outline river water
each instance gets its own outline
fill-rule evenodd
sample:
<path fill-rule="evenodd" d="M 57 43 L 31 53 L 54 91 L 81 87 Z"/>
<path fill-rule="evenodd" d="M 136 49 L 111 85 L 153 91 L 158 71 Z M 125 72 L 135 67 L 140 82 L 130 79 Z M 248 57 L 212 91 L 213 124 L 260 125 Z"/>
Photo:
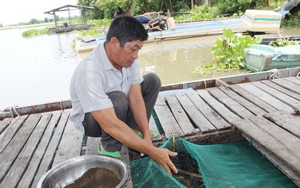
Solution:
<path fill-rule="evenodd" d="M 32 105 L 69 99 L 69 85 L 72 74 L 77 64 L 88 54 L 77 54 L 71 45 L 73 40 L 79 34 L 73 33 L 37 36 L 32 38 L 22 38 L 21 33 L 25 30 L 21 29 L 15 29 L 11 30 L 0 30 L 0 84 L 1 88 L 0 97 L 0 111 L 7 107 Z M 204 37 L 167 41 L 156 43 L 145 44 L 139 55 L 139 61 L 143 74 L 150 72 L 155 72 L 161 79 L 163 85 L 202 79 L 243 73 L 243 71 L 228 71 L 207 75 L 202 75 L 193 73 L 196 66 L 208 64 L 212 61 L 211 48 L 217 36 L 207 36 Z M 299 27 L 292 29 L 282 29 L 281 33 L 284 35 L 298 35 L 300 31 Z"/>

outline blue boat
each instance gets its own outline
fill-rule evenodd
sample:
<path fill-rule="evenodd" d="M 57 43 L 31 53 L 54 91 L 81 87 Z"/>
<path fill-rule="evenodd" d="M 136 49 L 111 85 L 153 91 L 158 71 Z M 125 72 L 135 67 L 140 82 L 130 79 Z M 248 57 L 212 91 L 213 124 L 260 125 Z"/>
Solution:
<path fill-rule="evenodd" d="M 258 45 L 251 45 L 250 49 L 245 49 L 245 55 L 246 65 L 247 69 L 255 72 L 259 71 L 263 71 L 273 69 L 278 69 L 296 67 L 300 66 L 300 45 L 292 45 L 281 47 L 274 47 L 267 45 L 260 44 Z"/>

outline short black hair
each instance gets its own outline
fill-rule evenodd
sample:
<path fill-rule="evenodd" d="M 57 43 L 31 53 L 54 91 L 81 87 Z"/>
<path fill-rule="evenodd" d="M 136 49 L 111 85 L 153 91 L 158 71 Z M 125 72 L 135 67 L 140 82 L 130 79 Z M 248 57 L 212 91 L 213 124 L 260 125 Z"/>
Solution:
<path fill-rule="evenodd" d="M 124 46 L 126 42 L 131 42 L 136 40 L 145 41 L 148 39 L 148 34 L 146 30 L 142 24 L 135 18 L 134 17 L 125 15 L 126 16 L 119 16 L 114 19 L 111 24 L 109 28 L 108 32 L 106 36 L 106 42 L 110 41 L 111 37 L 116 37 L 119 41 L 122 48 Z"/>

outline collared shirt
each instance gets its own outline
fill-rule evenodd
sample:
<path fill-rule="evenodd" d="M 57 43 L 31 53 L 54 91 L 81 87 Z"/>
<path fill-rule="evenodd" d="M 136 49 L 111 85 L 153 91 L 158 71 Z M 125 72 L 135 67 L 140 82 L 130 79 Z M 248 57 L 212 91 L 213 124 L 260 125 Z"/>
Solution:
<path fill-rule="evenodd" d="M 85 113 L 114 107 L 111 101 L 106 94 L 112 91 L 121 91 L 128 95 L 131 84 L 140 84 L 143 80 L 140 70 L 138 62 L 136 60 L 130 67 L 126 68 L 122 67 L 122 72 L 118 71 L 110 62 L 105 51 L 103 43 L 93 50 L 91 54 L 79 63 L 79 64 L 75 70 L 71 80 L 70 89 L 72 108 L 70 116 L 70 120 L 75 123 L 75 126 L 83 131 L 82 123 Z"/>

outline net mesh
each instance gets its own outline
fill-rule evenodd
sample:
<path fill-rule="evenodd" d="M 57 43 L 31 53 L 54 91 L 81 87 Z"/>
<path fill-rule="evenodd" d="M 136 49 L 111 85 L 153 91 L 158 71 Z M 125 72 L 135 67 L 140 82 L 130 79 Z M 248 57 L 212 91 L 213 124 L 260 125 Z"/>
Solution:
<path fill-rule="evenodd" d="M 237 142 L 225 144 L 207 145 L 198 145 L 187 141 L 177 136 L 176 139 L 169 138 L 161 147 L 167 148 L 179 152 L 188 152 L 194 160 L 198 162 L 199 171 L 202 176 L 203 181 L 206 188 L 221 188 L 228 187 L 232 188 L 237 187 L 256 187 L 261 187 L 268 188 L 279 187 L 292 188 L 297 186 L 252 146 L 246 141 Z M 159 187 L 168 188 L 187 187 L 166 173 L 163 169 L 149 158 L 146 157 L 138 160 L 131 161 L 131 174 L 134 187 L 145 188 Z"/>

